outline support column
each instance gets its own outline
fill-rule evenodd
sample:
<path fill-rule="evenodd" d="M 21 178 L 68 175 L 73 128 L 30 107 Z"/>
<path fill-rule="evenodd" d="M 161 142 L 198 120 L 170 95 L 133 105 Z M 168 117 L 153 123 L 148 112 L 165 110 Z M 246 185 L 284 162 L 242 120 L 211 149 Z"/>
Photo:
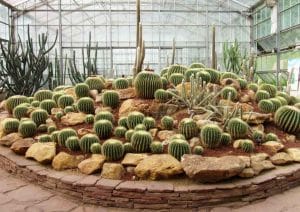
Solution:
<path fill-rule="evenodd" d="M 276 12 L 277 16 L 276 14 L 277 19 L 276 22 L 277 20 L 276 37 L 276 55 L 277 57 L 276 56 L 277 61 L 276 74 L 276 84 L 278 88 L 280 85 L 279 81 L 280 65 L 280 33 L 281 23 L 279 2 L 277 2 L 276 7 L 277 11 Z"/>
<path fill-rule="evenodd" d="M 62 75 L 64 76 L 65 73 L 63 73 L 63 58 L 62 41 L 62 15 L 61 0 L 59 0 L 59 12 L 58 10 L 59 16 L 59 27 L 58 31 L 59 41 L 59 58 L 60 66 L 60 70 L 59 70 L 61 74 Z M 58 83 L 59 85 L 63 84 L 63 82 L 59 81 Z M 63 77 L 61 78 L 63 79 Z M 61 80 L 60 78 L 59 80 Z"/>

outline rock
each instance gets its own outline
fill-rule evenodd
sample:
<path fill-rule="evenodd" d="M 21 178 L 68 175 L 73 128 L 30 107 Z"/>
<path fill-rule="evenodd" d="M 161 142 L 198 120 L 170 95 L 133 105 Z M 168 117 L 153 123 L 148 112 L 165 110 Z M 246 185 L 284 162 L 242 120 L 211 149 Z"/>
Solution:
<path fill-rule="evenodd" d="M 120 180 L 125 173 L 125 169 L 124 168 L 121 164 L 113 163 L 104 163 L 103 167 L 102 168 L 101 177 L 106 179 L 119 180 Z"/>
<path fill-rule="evenodd" d="M 64 89 L 64 93 L 70 95 L 75 99 L 77 99 L 76 93 L 75 92 L 75 88 L 74 87 L 71 87 Z"/>
<path fill-rule="evenodd" d="M 24 138 L 26 139 L 21 139 L 17 140 L 11 145 L 10 149 L 17 154 L 21 155 L 25 155 L 26 152 L 34 142 L 34 139 L 30 138 Z"/>
<path fill-rule="evenodd" d="M 51 110 L 51 114 L 54 115 L 55 115 L 60 112 L 63 112 L 63 109 L 61 108 L 52 108 Z"/>
<path fill-rule="evenodd" d="M 251 124 L 261 124 L 265 122 L 266 121 L 270 121 L 272 117 L 272 114 L 264 114 L 255 112 L 251 112 L 253 113 L 243 114 L 242 119 L 248 123 Z"/>
<path fill-rule="evenodd" d="M 207 120 L 208 117 L 212 115 L 213 112 L 212 111 L 208 111 L 206 112 L 201 114 L 195 115 L 193 116 L 193 120 L 197 121 L 196 122 L 200 120 Z"/>
<path fill-rule="evenodd" d="M 96 172 L 100 170 L 102 167 L 105 161 L 105 156 L 98 154 L 93 154 L 91 157 L 82 161 L 78 164 L 78 169 L 83 173 L 88 175 Z"/>
<path fill-rule="evenodd" d="M 37 142 L 37 143 L 32 144 L 28 150 L 26 152 L 25 157 L 28 158 L 32 158 L 39 162 L 44 164 L 49 163 L 52 161 L 56 153 L 56 145 L 54 142 L 50 142 L 44 143 Z"/>
<path fill-rule="evenodd" d="M 66 126 L 72 126 L 84 123 L 86 114 L 82 113 L 68 112 L 70 113 L 68 113 L 64 116 L 61 118 L 61 123 Z"/>
<path fill-rule="evenodd" d="M 250 160 L 251 158 L 251 163 L 257 161 L 261 161 L 265 160 L 270 156 L 268 154 L 264 153 L 259 153 L 251 155 Z"/>
<path fill-rule="evenodd" d="M 184 170 L 187 176 L 192 179 L 201 182 L 216 182 L 227 179 L 240 174 L 246 166 L 246 164 L 243 160 L 236 156 L 225 156 L 217 158 L 218 157 L 204 157 L 196 155 L 184 155 L 181 163 Z"/>
<path fill-rule="evenodd" d="M 294 142 L 298 141 L 296 140 L 296 136 L 295 135 L 291 135 L 287 134 L 285 138 L 286 142 L 296 143 Z"/>
<path fill-rule="evenodd" d="M 145 113 L 150 115 L 154 118 L 161 118 L 166 115 L 172 115 L 178 111 L 179 107 L 176 105 L 175 104 L 159 103 L 155 101 L 153 101 L 149 108 Z"/>
<path fill-rule="evenodd" d="M 250 178 L 254 176 L 254 170 L 251 168 L 245 168 L 239 175 L 239 177 L 246 178 Z"/>
<path fill-rule="evenodd" d="M 85 128 L 81 128 L 77 130 L 77 133 L 79 137 L 81 137 L 87 134 L 92 133 L 94 132 L 92 131 L 94 130 Z"/>
<path fill-rule="evenodd" d="M 272 169 L 276 167 L 272 164 L 272 162 L 268 160 L 263 160 L 261 161 L 251 161 L 251 167 L 253 170 L 255 175 L 257 175 L 261 173 L 262 171 Z"/>
<path fill-rule="evenodd" d="M 126 116 L 131 112 L 134 111 L 139 111 L 143 112 L 147 106 L 149 109 L 149 105 L 150 103 L 145 100 L 135 99 L 126 99 L 121 105 L 119 109 L 119 117 Z"/>
<path fill-rule="evenodd" d="M 6 100 L 4 100 L 0 102 L 0 110 L 5 110 L 6 106 Z"/>
<path fill-rule="evenodd" d="M 158 132 L 158 129 L 157 128 L 153 128 L 149 130 L 150 133 L 153 138 L 155 138 Z"/>
<path fill-rule="evenodd" d="M 258 131 L 256 130 L 264 132 L 264 125 L 263 124 L 259 124 L 257 125 L 251 126 L 252 131 Z"/>
<path fill-rule="evenodd" d="M 189 143 L 192 150 L 195 146 L 200 145 L 201 145 L 201 142 L 199 137 L 194 137 L 190 139 L 189 142 Z"/>
<path fill-rule="evenodd" d="M 288 148 L 286 151 L 293 160 L 293 161 L 298 162 L 300 162 L 300 148 Z"/>
<path fill-rule="evenodd" d="M 245 94 L 241 96 L 239 100 L 241 103 L 247 103 L 251 101 L 252 101 L 250 96 L 247 94 Z"/>
<path fill-rule="evenodd" d="M 5 136 L 4 130 L 2 124 L 0 122 L 0 139 Z"/>
<path fill-rule="evenodd" d="M 18 133 L 11 133 L 9 134 L 4 136 L 0 139 L 0 143 L 1 145 L 10 147 L 12 144 L 18 140 L 22 139 L 21 135 Z"/>
<path fill-rule="evenodd" d="M 191 83 L 189 82 L 185 82 L 184 85 L 185 90 L 188 97 L 190 96 L 191 90 Z M 183 85 L 181 84 L 183 83 L 181 83 L 177 85 L 176 88 L 176 89 L 180 96 L 181 94 Z"/>
<path fill-rule="evenodd" d="M 162 141 L 167 140 L 172 136 L 176 134 L 176 132 L 171 130 L 161 130 L 163 131 L 159 131 L 157 135 L 157 137 L 160 138 L 158 139 Z"/>
<path fill-rule="evenodd" d="M 98 94 L 95 99 L 95 103 L 99 103 L 102 102 L 102 95 Z"/>
<path fill-rule="evenodd" d="M 246 156 L 238 156 L 238 158 L 239 158 L 245 162 L 246 166 L 246 167 L 250 167 L 251 163 L 250 157 Z"/>
<path fill-rule="evenodd" d="M 284 147 L 285 146 L 281 143 L 276 141 L 268 141 L 262 144 L 265 147 L 274 154 L 283 149 Z"/>
<path fill-rule="evenodd" d="M 137 166 L 141 161 L 147 157 L 149 156 L 146 154 L 141 154 L 127 153 L 121 163 L 122 165 L 127 166 Z"/>
<path fill-rule="evenodd" d="M 95 100 L 96 100 L 96 96 L 97 97 L 99 93 L 98 94 L 98 90 L 90 90 L 89 93 L 91 97 Z"/>
<path fill-rule="evenodd" d="M 277 153 L 273 156 L 270 158 L 271 162 L 275 165 L 283 165 L 288 164 L 293 162 L 293 158 L 288 154 L 284 152 L 281 152 Z"/>
<path fill-rule="evenodd" d="M 243 140 L 241 139 L 237 140 L 236 139 L 233 143 L 233 148 L 237 149 L 240 148 L 240 142 Z"/>
<path fill-rule="evenodd" d="M 217 124 L 217 125 L 220 123 L 209 120 L 198 120 L 196 123 L 198 127 L 198 128 L 203 129 L 201 128 L 208 124 Z"/>
<path fill-rule="evenodd" d="M 239 104 L 239 103 L 235 105 L 235 106 L 237 110 L 240 106 L 242 108 L 243 112 L 252 112 L 254 110 L 253 106 L 250 105 L 246 103 Z"/>
<path fill-rule="evenodd" d="M 119 94 L 120 100 L 122 100 L 131 99 L 136 97 L 135 89 L 132 87 L 125 89 L 121 89 L 117 90 Z"/>
<path fill-rule="evenodd" d="M 59 154 L 55 156 L 52 162 L 52 166 L 55 170 L 59 170 L 68 169 L 77 168 L 78 164 L 85 158 L 82 155 L 74 156 L 64 152 L 60 152 Z"/>
<path fill-rule="evenodd" d="M 226 78 L 220 81 L 221 86 L 230 86 L 234 87 L 238 92 L 240 89 L 240 85 L 238 81 L 234 79 L 230 78 Z"/>
<path fill-rule="evenodd" d="M 154 180 L 171 178 L 173 176 L 183 173 L 183 171 L 180 162 L 169 154 L 155 154 L 146 158 L 139 163 L 135 169 L 135 173 L 139 178 L 143 179 L 147 179 Z"/>
<path fill-rule="evenodd" d="M 251 101 L 255 101 L 255 92 L 252 90 L 247 90 L 247 95 L 250 97 Z"/>
<path fill-rule="evenodd" d="M 95 112 L 95 114 L 97 114 L 102 111 L 104 111 L 113 112 L 111 107 L 105 107 L 101 106 L 103 107 L 96 107 Z"/>

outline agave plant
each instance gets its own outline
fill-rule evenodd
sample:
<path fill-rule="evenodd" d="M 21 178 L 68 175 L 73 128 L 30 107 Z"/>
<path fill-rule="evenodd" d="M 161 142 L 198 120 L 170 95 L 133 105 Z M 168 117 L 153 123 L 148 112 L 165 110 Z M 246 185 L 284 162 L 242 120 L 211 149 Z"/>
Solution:
<path fill-rule="evenodd" d="M 223 45 L 223 60 L 226 71 L 233 72 L 237 74 L 238 74 L 241 72 L 242 68 L 242 62 L 243 58 L 240 50 L 240 46 L 236 39 L 235 42 L 231 45 L 225 42 Z"/>

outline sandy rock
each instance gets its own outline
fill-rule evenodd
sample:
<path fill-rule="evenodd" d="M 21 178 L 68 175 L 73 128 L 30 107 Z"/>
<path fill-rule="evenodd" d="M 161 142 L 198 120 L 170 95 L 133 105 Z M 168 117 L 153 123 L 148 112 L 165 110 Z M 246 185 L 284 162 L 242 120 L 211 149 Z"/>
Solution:
<path fill-rule="evenodd" d="M 162 141 L 167 140 L 172 136 L 176 134 L 176 132 L 171 130 L 161 130 L 163 131 L 159 131 L 157 135 L 157 137 L 160 138 L 158 139 Z"/>
<path fill-rule="evenodd" d="M 92 133 L 94 132 L 92 131 L 94 130 L 85 128 L 81 128 L 77 130 L 77 133 L 79 137 L 81 137 L 87 134 Z"/>
<path fill-rule="evenodd" d="M 258 131 L 256 130 L 264 132 L 264 125 L 263 124 L 259 124 L 257 125 L 251 126 L 252 131 Z"/>
<path fill-rule="evenodd" d="M 252 101 L 251 96 L 247 95 L 249 94 L 245 94 L 241 96 L 239 100 L 241 103 L 247 103 L 251 101 Z"/>
<path fill-rule="evenodd" d="M 226 78 L 220 81 L 221 86 L 230 86 L 234 87 L 238 92 L 240 89 L 240 85 L 238 81 L 234 79 L 230 78 Z"/>
<path fill-rule="evenodd" d="M 1 119 L 0 121 L 0 140 L 4 135 L 5 137 L 5 135 L 2 123 L 1 124 Z"/>
<path fill-rule="evenodd" d="M 293 160 L 293 161 L 298 162 L 300 162 L 300 148 L 288 148 L 286 151 Z"/>
<path fill-rule="evenodd" d="M 187 176 L 192 179 L 201 182 L 216 182 L 227 179 L 240 174 L 246 166 L 246 164 L 243 160 L 236 156 L 225 156 L 217 158 L 218 157 L 204 157 L 196 155 L 184 155 L 181 163 L 184 170 Z"/>
<path fill-rule="evenodd" d="M 95 103 L 99 103 L 102 102 L 102 95 L 98 94 L 95 99 Z"/>
<path fill-rule="evenodd" d="M 197 121 L 196 122 L 200 120 L 207 120 L 207 118 L 214 112 L 210 111 L 208 111 L 202 114 L 198 114 L 193 116 L 193 120 Z"/>
<path fill-rule="evenodd" d="M 34 142 L 34 139 L 30 138 L 24 138 L 26 139 L 21 139 L 17 140 L 11 145 L 10 149 L 17 154 L 21 155 L 25 155 L 26 152 Z"/>
<path fill-rule="evenodd" d="M 154 180 L 171 178 L 171 177 L 182 173 L 183 171 L 180 162 L 169 154 L 157 154 L 159 155 L 154 154 L 146 158 L 139 163 L 135 169 L 135 173 L 139 178 L 143 179 L 147 179 Z"/>
<path fill-rule="evenodd" d="M 285 141 L 288 142 L 294 143 L 297 142 L 296 137 L 297 136 L 293 135 L 287 134 L 285 138 Z"/>
<path fill-rule="evenodd" d="M 189 142 L 189 143 L 192 150 L 195 146 L 200 145 L 201 145 L 201 142 L 199 137 L 194 137 L 190 139 Z"/>
<path fill-rule="evenodd" d="M 55 170 L 59 170 L 68 169 L 77 168 L 78 164 L 85 158 L 82 155 L 74 156 L 64 152 L 61 152 L 55 156 L 52 162 L 52 166 Z"/>
<path fill-rule="evenodd" d="M 102 167 L 105 161 L 105 156 L 98 154 L 93 154 L 91 157 L 82 161 L 78 164 L 78 169 L 83 173 L 88 175 L 96 172 L 100 170 Z"/>
<path fill-rule="evenodd" d="M 97 97 L 99 93 L 98 94 L 98 90 L 90 90 L 89 93 L 91 97 L 95 100 L 96 100 L 96 96 Z"/>
<path fill-rule="evenodd" d="M 217 125 L 220 123 L 209 120 L 198 120 L 196 123 L 198 128 L 201 129 L 203 129 L 201 128 L 208 124 L 217 124 Z"/>
<path fill-rule="evenodd" d="M 254 112 L 253 113 L 245 114 L 243 114 L 242 119 L 245 121 L 247 121 L 247 123 L 252 124 L 261 124 L 265 122 L 266 121 L 270 121 L 272 117 L 272 114 L 265 114 Z"/>
<path fill-rule="evenodd" d="M 111 107 L 105 107 L 101 106 L 103 107 L 96 107 L 95 111 L 95 115 L 96 114 L 102 111 L 106 111 L 113 112 Z"/>
<path fill-rule="evenodd" d="M 102 168 L 101 177 L 106 179 L 119 180 L 121 179 L 125 172 L 125 171 L 124 167 L 120 164 L 116 163 L 104 163 L 103 167 Z"/>
<path fill-rule="evenodd" d="M 0 102 L 0 109 L 5 110 L 6 100 L 4 100 Z"/>
<path fill-rule="evenodd" d="M 153 138 L 156 137 L 157 133 L 158 133 L 158 129 L 157 128 L 153 128 L 149 130 L 150 133 Z"/>
<path fill-rule="evenodd" d="M 293 158 L 288 154 L 284 152 L 281 152 L 277 153 L 273 156 L 270 158 L 271 162 L 275 165 L 283 165 L 288 164 L 293 162 Z"/>
<path fill-rule="evenodd" d="M 251 158 L 251 162 L 260 161 L 267 160 L 265 159 L 269 158 L 269 155 L 265 153 L 259 153 L 251 155 L 250 160 Z"/>
<path fill-rule="evenodd" d="M 75 91 L 75 87 L 71 87 L 64 89 L 64 93 L 65 93 L 72 96 L 74 99 L 78 99 L 77 98 Z"/>
<path fill-rule="evenodd" d="M 246 178 L 250 178 L 254 176 L 254 170 L 251 168 L 247 168 L 243 169 L 243 170 L 239 175 L 239 177 Z"/>
<path fill-rule="evenodd" d="M 28 158 L 32 158 L 39 162 L 44 164 L 46 163 L 50 163 L 53 159 L 56 153 L 56 145 L 54 142 L 50 142 L 44 143 L 37 142 L 37 143 L 32 144 L 28 150 L 26 152 L 25 157 Z"/>
<path fill-rule="evenodd" d="M 70 113 L 68 113 L 64 116 L 61 118 L 61 123 L 66 126 L 72 126 L 84 123 L 86 114 L 82 113 L 68 112 Z"/>
<path fill-rule="evenodd" d="M 237 149 L 240 148 L 240 142 L 243 140 L 241 139 L 237 140 L 236 139 L 233 143 L 233 148 Z"/>
<path fill-rule="evenodd" d="M 122 165 L 127 166 L 137 166 L 141 161 L 147 157 L 149 156 L 146 154 L 141 154 L 127 153 L 121 163 Z"/>
<path fill-rule="evenodd" d="M 1 145 L 10 147 L 12 144 L 18 140 L 22 139 L 21 135 L 18 133 L 11 133 L 9 134 L 4 136 L 0 139 L 0 143 Z"/>
<path fill-rule="evenodd" d="M 269 141 L 262 144 L 265 147 L 274 154 L 283 149 L 284 147 L 285 146 L 281 143 L 276 141 Z"/>
<path fill-rule="evenodd" d="M 134 88 L 130 87 L 126 89 L 121 89 L 117 90 L 119 94 L 120 100 L 123 100 L 135 98 L 136 95 L 135 90 Z"/>
<path fill-rule="evenodd" d="M 51 114 L 54 115 L 60 112 L 63 112 L 63 109 L 61 108 L 52 108 L 51 110 Z"/>
<path fill-rule="evenodd" d="M 160 103 L 153 101 L 148 110 L 146 111 L 145 112 L 154 118 L 161 118 L 166 115 L 172 115 L 177 112 L 179 108 L 178 106 L 174 104 Z"/>
<path fill-rule="evenodd" d="M 125 100 L 121 105 L 119 109 L 119 117 L 126 116 L 131 112 L 134 111 L 142 111 L 138 109 L 143 109 L 149 107 L 149 103 L 143 100 L 135 99 L 127 99 L 129 100 Z"/>
<path fill-rule="evenodd" d="M 251 163 L 250 157 L 246 156 L 238 156 L 239 159 L 243 160 L 246 165 L 246 167 L 250 167 Z"/>
<path fill-rule="evenodd" d="M 267 170 L 274 169 L 275 167 L 272 163 L 271 161 L 267 160 L 264 160 L 260 161 L 251 161 L 251 167 L 253 170 L 255 175 L 257 175 L 261 173 L 262 171 Z"/>

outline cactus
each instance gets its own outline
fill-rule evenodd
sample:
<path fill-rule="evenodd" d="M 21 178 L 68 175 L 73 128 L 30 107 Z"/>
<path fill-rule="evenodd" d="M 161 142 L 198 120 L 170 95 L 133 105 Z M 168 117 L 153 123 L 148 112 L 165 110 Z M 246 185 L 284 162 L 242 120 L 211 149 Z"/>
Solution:
<path fill-rule="evenodd" d="M 93 124 L 94 122 L 94 115 L 92 114 L 87 114 L 85 118 L 85 123 L 88 124 Z"/>
<path fill-rule="evenodd" d="M 300 103 L 300 98 L 299 97 L 291 96 L 290 97 L 290 101 L 288 102 L 292 105 L 296 105 L 294 104 Z"/>
<path fill-rule="evenodd" d="M 117 89 L 125 89 L 129 87 L 129 83 L 127 79 L 121 78 L 117 78 L 119 79 L 116 79 L 113 83 L 114 88 Z"/>
<path fill-rule="evenodd" d="M 126 128 L 127 130 L 128 128 L 127 121 L 127 117 L 121 117 L 120 119 L 119 117 L 118 124 L 120 126 L 122 126 Z"/>
<path fill-rule="evenodd" d="M 204 151 L 204 148 L 201 146 L 195 146 L 193 149 L 193 153 L 197 155 L 202 155 Z"/>
<path fill-rule="evenodd" d="M 176 135 L 172 135 L 169 140 L 180 139 L 181 139 L 185 140 L 185 136 L 182 134 L 174 134 Z"/>
<path fill-rule="evenodd" d="M 80 150 L 80 144 L 79 146 L 80 140 L 77 136 L 70 136 L 72 137 L 68 137 L 65 143 L 67 149 L 69 149 L 71 151 L 76 151 Z"/>
<path fill-rule="evenodd" d="M 109 139 L 105 141 L 102 146 L 102 153 L 106 158 L 106 160 L 111 161 L 116 161 L 122 158 L 124 154 L 124 148 L 122 142 L 118 140 L 114 139 Z"/>
<path fill-rule="evenodd" d="M 151 143 L 152 143 L 152 137 L 150 133 L 146 131 L 140 130 L 141 131 L 136 131 L 132 134 L 131 139 L 131 143 L 135 152 L 140 153 L 149 152 Z"/>
<path fill-rule="evenodd" d="M 159 154 L 163 153 L 163 147 L 162 143 L 158 141 L 155 141 L 151 143 L 150 148 L 152 154 Z"/>
<path fill-rule="evenodd" d="M 131 138 L 133 134 L 135 131 L 131 129 L 129 130 L 127 130 L 125 134 L 125 140 L 129 142 L 131 141 Z"/>
<path fill-rule="evenodd" d="M 95 117 L 95 121 L 104 120 L 109 120 L 112 124 L 114 121 L 114 117 L 112 113 L 108 111 L 102 111 L 98 113 L 97 113 Z"/>
<path fill-rule="evenodd" d="M 163 89 L 167 89 L 169 83 L 167 79 L 165 77 L 161 77 L 162 85 Z"/>
<path fill-rule="evenodd" d="M 296 134 L 300 132 L 300 109 L 297 108 L 293 106 L 281 106 L 276 112 L 274 118 L 275 124 L 279 127 L 284 131 L 290 133 Z"/>
<path fill-rule="evenodd" d="M 51 114 L 51 109 L 57 107 L 57 105 L 55 101 L 51 99 L 47 99 L 40 102 L 40 108 L 46 110 L 48 114 Z"/>
<path fill-rule="evenodd" d="M 146 126 L 143 124 L 137 124 L 134 129 L 136 131 L 143 130 L 143 131 L 147 130 Z"/>
<path fill-rule="evenodd" d="M 211 80 L 210 74 L 208 72 L 204 71 L 201 71 L 197 73 L 196 76 L 197 79 L 201 78 L 202 79 L 202 83 L 203 82 L 209 83 Z"/>
<path fill-rule="evenodd" d="M 45 124 L 48 117 L 48 114 L 46 110 L 41 109 L 37 109 L 31 113 L 30 116 L 31 118 L 36 124 L 38 126 L 42 124 Z"/>
<path fill-rule="evenodd" d="M 221 79 L 219 80 L 222 80 L 228 78 L 234 79 L 238 79 L 240 77 L 236 74 L 231 72 L 223 72 L 221 75 Z"/>
<path fill-rule="evenodd" d="M 36 133 L 37 129 L 37 125 L 31 120 L 24 120 L 26 121 L 21 121 L 19 125 L 18 131 L 22 136 L 22 137 L 26 138 L 24 137 L 33 137 Z"/>
<path fill-rule="evenodd" d="M 77 97 L 77 98 L 88 97 L 89 97 L 89 90 L 90 92 L 89 86 L 85 83 L 79 83 L 75 85 L 75 93 Z"/>
<path fill-rule="evenodd" d="M 51 136 L 49 135 L 42 135 L 38 137 L 38 142 L 43 143 L 48 142 L 52 142 Z"/>
<path fill-rule="evenodd" d="M 266 134 L 265 139 L 266 143 L 268 141 L 278 141 L 279 139 L 277 135 L 273 133 L 268 133 L 269 134 Z"/>
<path fill-rule="evenodd" d="M 65 94 L 61 96 L 58 99 L 58 106 L 63 109 L 67 106 L 72 106 L 72 105 L 74 102 L 74 98 L 70 95 Z"/>
<path fill-rule="evenodd" d="M 26 96 L 19 95 L 15 95 L 10 97 L 6 100 L 5 106 L 6 110 L 11 114 L 12 114 L 14 108 L 19 105 L 23 103 L 29 103 L 29 102 Z"/>
<path fill-rule="evenodd" d="M 170 76 L 175 73 L 185 74 L 185 72 L 187 69 L 187 67 L 175 64 L 176 65 L 171 65 L 168 70 L 167 73 L 167 78 L 170 79 Z"/>
<path fill-rule="evenodd" d="M 58 136 L 60 132 L 61 131 L 57 130 L 53 132 L 52 131 L 51 135 L 50 135 L 53 142 L 58 143 Z"/>
<path fill-rule="evenodd" d="M 134 150 L 131 143 L 127 142 L 128 143 L 124 143 L 123 148 L 124 146 L 124 154 L 129 153 L 133 153 L 134 151 Z"/>
<path fill-rule="evenodd" d="M 47 133 L 50 134 L 58 129 L 57 128 L 57 127 L 53 125 L 51 125 L 47 127 Z"/>
<path fill-rule="evenodd" d="M 230 97 L 230 100 L 236 100 L 238 95 L 238 94 L 235 88 L 230 86 L 225 86 L 221 91 L 221 97 L 224 99 L 229 99 Z"/>
<path fill-rule="evenodd" d="M 201 68 L 192 68 L 188 69 L 185 73 L 184 78 L 185 76 L 185 81 L 188 82 L 190 82 L 190 78 L 193 76 L 196 77 L 196 75 L 200 70 L 201 72 Z"/>
<path fill-rule="evenodd" d="M 263 83 L 265 84 L 262 84 L 259 86 L 259 90 L 263 90 L 267 91 L 270 95 L 270 97 L 275 97 L 277 92 L 277 90 L 276 86 L 272 85 L 273 84 L 269 84 Z"/>
<path fill-rule="evenodd" d="M 184 75 L 180 73 L 173 73 L 169 78 L 169 82 L 173 84 L 175 86 L 176 86 L 181 83 L 182 83 L 183 78 L 184 80 Z"/>
<path fill-rule="evenodd" d="M 160 75 L 161 77 L 166 74 L 167 74 L 169 67 L 167 67 L 163 68 L 160 72 Z"/>
<path fill-rule="evenodd" d="M 14 132 L 18 132 L 19 125 L 20 123 L 18 119 L 14 118 L 6 118 L 5 120 L 4 118 L 3 125 L 3 130 L 5 134 L 13 133 Z"/>
<path fill-rule="evenodd" d="M 47 132 L 48 126 L 46 124 L 42 124 L 37 127 L 37 131 L 38 133 L 42 133 Z"/>
<path fill-rule="evenodd" d="M 168 101 L 172 96 L 168 93 L 169 92 L 162 89 L 157 89 L 154 94 L 154 96 L 155 100 L 160 101 L 158 102 L 164 103 Z"/>
<path fill-rule="evenodd" d="M 90 152 L 93 154 L 101 154 L 101 144 L 99 143 L 93 143 L 90 148 Z"/>
<path fill-rule="evenodd" d="M 222 131 L 219 126 L 218 126 L 214 124 L 206 124 L 201 130 L 201 135 L 200 133 L 201 139 L 201 141 L 209 148 L 215 148 L 219 146 L 222 134 Z"/>
<path fill-rule="evenodd" d="M 41 102 L 42 101 L 48 99 L 52 99 L 53 93 L 51 90 L 41 90 L 37 91 L 34 95 L 34 99 Z"/>
<path fill-rule="evenodd" d="M 129 113 L 128 117 L 127 118 L 127 124 L 130 129 L 134 129 L 137 124 L 139 124 L 143 123 L 144 118 L 144 114 L 140 112 L 136 111 Z"/>
<path fill-rule="evenodd" d="M 120 138 L 125 136 L 125 134 L 127 131 L 127 129 L 126 128 L 122 126 L 119 126 L 114 129 L 114 134 L 115 136 Z"/>
<path fill-rule="evenodd" d="M 110 90 L 108 90 L 104 92 L 102 96 L 102 101 L 104 106 L 109 106 L 107 107 L 115 108 L 119 106 L 120 99 L 119 94 L 118 92 Z"/>
<path fill-rule="evenodd" d="M 226 146 L 230 144 L 232 140 L 231 135 L 228 133 L 223 132 L 221 136 L 220 143 L 221 145 L 225 145 Z"/>
<path fill-rule="evenodd" d="M 174 125 L 174 119 L 172 117 L 168 116 L 164 116 L 161 120 L 161 125 L 163 129 L 168 130 L 172 130 Z"/>
<path fill-rule="evenodd" d="M 96 143 L 100 143 L 100 141 L 98 137 L 96 135 L 92 134 L 87 134 L 83 136 L 82 136 L 79 143 L 80 147 L 81 150 L 85 153 L 89 153 L 91 152 L 91 148 L 92 144 Z"/>
<path fill-rule="evenodd" d="M 259 110 L 264 113 L 272 113 L 274 110 L 274 106 L 272 102 L 273 101 L 271 101 L 267 99 L 262 99 L 264 100 L 259 101 L 258 106 Z"/>
<path fill-rule="evenodd" d="M 74 110 L 73 106 L 66 106 L 63 111 L 64 111 L 65 114 L 72 112 L 74 112 Z"/>
<path fill-rule="evenodd" d="M 265 99 L 269 99 L 270 98 L 270 94 L 266 91 L 262 90 L 258 90 L 255 95 L 255 99 L 257 103 L 258 102 Z"/>
<path fill-rule="evenodd" d="M 299 109 L 300 109 L 300 103 L 297 103 L 293 105 Z"/>
<path fill-rule="evenodd" d="M 252 138 L 254 141 L 254 142 L 259 144 L 263 143 L 264 139 L 264 132 L 263 132 L 259 130 L 255 130 L 252 134 Z"/>
<path fill-rule="evenodd" d="M 258 85 L 255 83 L 251 83 L 247 85 L 247 87 L 248 89 L 253 91 L 256 92 L 257 92 L 258 88 Z"/>
<path fill-rule="evenodd" d="M 203 69 L 210 74 L 210 78 L 212 80 L 210 80 L 211 82 L 216 84 L 219 83 L 221 74 L 220 73 L 220 72 L 214 69 L 208 68 Z"/>
<path fill-rule="evenodd" d="M 23 103 L 19 105 L 14 108 L 13 113 L 13 117 L 18 118 L 16 119 L 21 119 L 23 117 L 28 117 L 29 105 L 28 103 Z"/>
<path fill-rule="evenodd" d="M 155 123 L 156 125 L 155 119 L 151 117 L 145 117 L 143 121 L 143 123 L 146 127 L 147 130 L 154 128 L 155 128 Z"/>
<path fill-rule="evenodd" d="M 152 99 L 154 98 L 154 94 L 156 90 L 162 88 L 162 82 L 160 76 L 152 72 L 145 71 L 141 71 L 136 77 L 134 83 L 135 90 L 138 97 L 145 99 Z"/>
<path fill-rule="evenodd" d="M 246 89 L 247 87 L 247 81 L 245 79 L 239 78 L 238 77 L 238 81 L 240 85 L 241 90 L 242 89 Z"/>
<path fill-rule="evenodd" d="M 103 81 L 100 77 L 88 77 L 85 81 L 85 82 L 88 86 L 90 90 L 96 90 L 100 93 L 105 86 L 105 85 Z"/>
<path fill-rule="evenodd" d="M 71 128 L 66 128 L 62 129 L 60 132 L 59 130 L 58 137 L 58 144 L 61 146 L 65 147 L 66 143 L 66 141 L 69 137 L 73 136 L 77 136 L 77 135 L 76 131 Z"/>
<path fill-rule="evenodd" d="M 193 119 L 189 118 L 185 118 L 181 120 L 179 124 L 179 129 L 180 133 L 184 135 L 186 139 L 190 139 L 190 138 L 198 136 L 199 131 L 198 127 L 196 123 Z"/>
<path fill-rule="evenodd" d="M 247 123 L 242 120 L 238 118 L 231 118 L 228 123 L 227 129 L 230 134 L 233 138 L 241 138 L 247 135 L 248 129 L 249 127 Z"/>
<path fill-rule="evenodd" d="M 190 64 L 189 68 L 192 68 L 190 69 L 195 68 L 205 68 L 205 65 L 201 63 L 193 63 L 191 64 Z"/>
<path fill-rule="evenodd" d="M 280 101 L 282 106 L 288 105 L 288 103 L 284 97 L 280 96 L 278 96 L 274 97 Z"/>
<path fill-rule="evenodd" d="M 273 111 L 271 112 L 276 112 L 282 105 L 280 100 L 276 98 L 270 98 L 272 99 L 268 99 L 273 103 Z"/>
<path fill-rule="evenodd" d="M 113 127 L 112 123 L 108 120 L 100 120 L 94 123 L 94 130 L 97 135 L 98 135 L 100 139 L 108 138 L 111 134 L 113 129 Z"/>
<path fill-rule="evenodd" d="M 248 139 L 244 139 L 242 140 L 241 140 L 239 145 L 240 145 L 241 150 L 247 153 L 253 152 L 255 148 L 253 141 L 252 141 Z"/>
<path fill-rule="evenodd" d="M 132 87 L 133 83 L 133 78 L 132 77 L 128 77 L 126 78 L 130 87 Z"/>
<path fill-rule="evenodd" d="M 35 99 L 33 98 L 35 97 L 29 97 L 27 98 L 28 102 L 29 103 L 31 104 Z"/>
<path fill-rule="evenodd" d="M 178 160 L 180 161 L 182 156 L 185 154 L 190 154 L 191 152 L 190 147 L 187 141 L 182 139 L 175 139 L 171 141 L 168 147 L 168 153 L 174 157 Z"/>
<path fill-rule="evenodd" d="M 62 112 L 57 112 L 55 115 L 55 116 L 57 120 L 61 120 L 61 119 L 64 115 L 64 113 Z"/>
<path fill-rule="evenodd" d="M 40 102 L 36 100 L 32 102 L 31 105 L 33 107 L 39 107 L 40 106 Z"/>
<path fill-rule="evenodd" d="M 94 106 L 94 100 L 92 98 L 88 97 L 83 97 L 78 100 L 77 105 L 78 111 L 82 112 L 83 113 L 90 114 L 94 114 L 95 111 Z"/>
<path fill-rule="evenodd" d="M 54 92 L 52 97 L 52 101 L 53 99 L 56 103 L 57 105 L 58 103 L 59 96 L 60 97 L 65 94 L 62 92 Z"/>

